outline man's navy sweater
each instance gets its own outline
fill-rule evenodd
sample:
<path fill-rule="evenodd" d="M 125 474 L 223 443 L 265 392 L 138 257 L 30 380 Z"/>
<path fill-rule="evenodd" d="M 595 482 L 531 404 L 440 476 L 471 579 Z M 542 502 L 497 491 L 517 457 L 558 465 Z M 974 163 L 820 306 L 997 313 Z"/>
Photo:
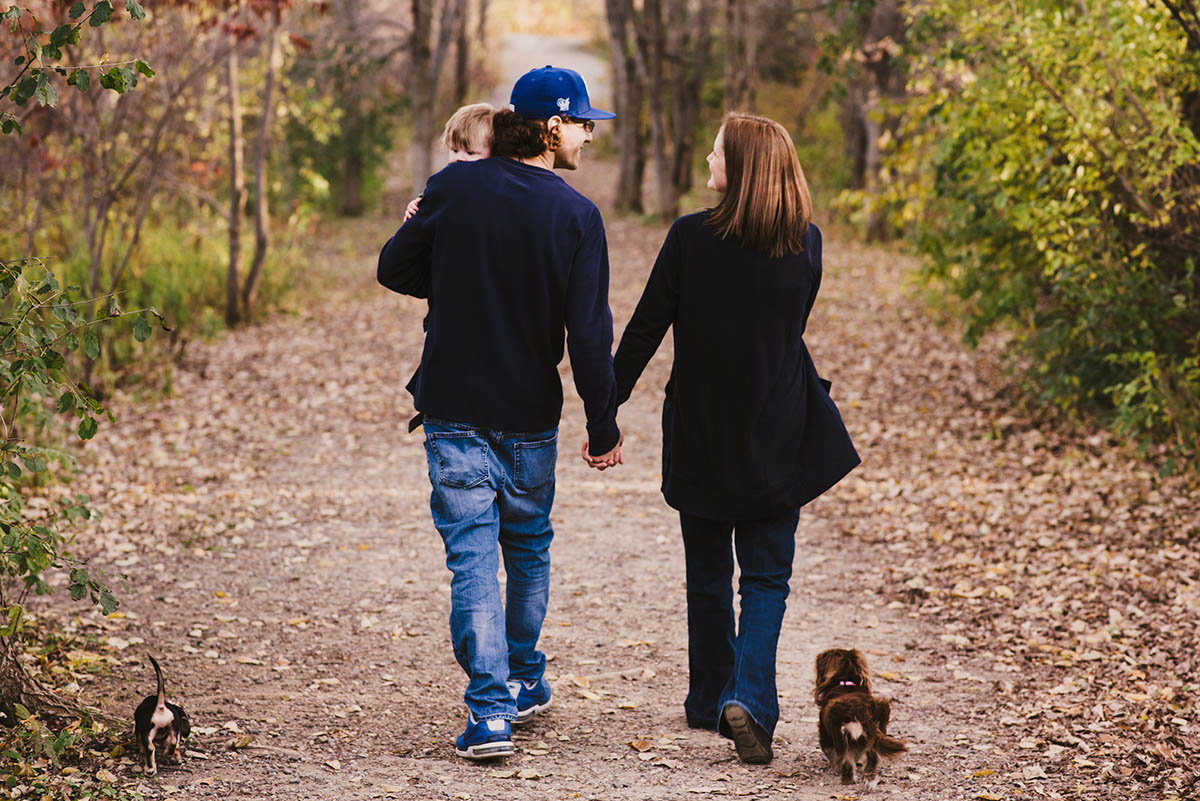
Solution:
<path fill-rule="evenodd" d="M 379 254 L 378 281 L 398 293 L 429 299 L 430 313 L 420 368 L 412 385 L 415 407 L 425 415 L 508 432 L 537 432 L 558 426 L 563 398 L 557 366 L 564 355 L 564 328 L 576 387 L 585 405 L 590 453 L 604 454 L 617 445 L 616 388 L 612 363 L 612 317 L 608 302 L 609 266 L 602 218 L 597 207 L 550 170 L 499 157 L 451 164 L 430 178 L 417 213 L 394 234 Z"/>

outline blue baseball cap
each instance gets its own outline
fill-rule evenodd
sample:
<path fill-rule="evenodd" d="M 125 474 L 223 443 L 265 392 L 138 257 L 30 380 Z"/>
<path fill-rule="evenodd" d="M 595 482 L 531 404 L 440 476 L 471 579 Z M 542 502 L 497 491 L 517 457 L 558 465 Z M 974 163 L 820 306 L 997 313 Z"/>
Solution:
<path fill-rule="evenodd" d="M 564 68 L 548 66 L 531 70 L 519 78 L 513 88 L 510 99 L 510 109 L 528 119 L 548 119 L 553 116 L 567 117 L 584 120 L 603 120 L 615 118 L 615 113 L 592 108 L 584 80 L 577 72 Z"/>

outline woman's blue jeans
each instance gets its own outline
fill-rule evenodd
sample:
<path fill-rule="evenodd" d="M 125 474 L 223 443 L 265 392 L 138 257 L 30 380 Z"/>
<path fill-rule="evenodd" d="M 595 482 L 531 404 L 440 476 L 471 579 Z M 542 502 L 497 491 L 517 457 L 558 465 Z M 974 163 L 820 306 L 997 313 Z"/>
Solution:
<path fill-rule="evenodd" d="M 536 649 L 548 603 L 552 530 L 549 516 L 554 497 L 557 429 L 528 434 L 497 431 L 462 423 L 426 418 L 424 422 L 433 521 L 444 541 L 447 567 L 452 571 L 450 628 L 455 657 L 470 679 L 463 699 L 476 719 L 516 719 L 517 708 L 505 682 L 511 678 L 533 682 L 543 677 L 546 656 Z M 498 573 L 501 552 L 507 577 L 505 603 L 501 602 Z"/>
<path fill-rule="evenodd" d="M 721 722 L 721 712 L 729 702 L 744 707 L 768 735 L 772 735 L 779 717 L 776 684 L 776 650 L 788 596 L 799 513 L 799 509 L 775 517 L 757 520 L 717 521 L 680 513 L 685 550 L 688 616 L 690 685 L 684 709 L 689 727 L 716 730 L 729 737 Z M 731 533 L 740 569 L 739 593 L 741 597 L 740 614 L 735 630 L 732 585 L 734 561 Z"/>

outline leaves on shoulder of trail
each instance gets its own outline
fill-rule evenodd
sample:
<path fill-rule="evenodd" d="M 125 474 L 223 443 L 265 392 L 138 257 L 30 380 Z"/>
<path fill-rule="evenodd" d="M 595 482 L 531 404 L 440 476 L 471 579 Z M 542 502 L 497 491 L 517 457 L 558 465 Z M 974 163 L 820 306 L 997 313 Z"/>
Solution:
<path fill-rule="evenodd" d="M 864 464 L 809 509 L 876 550 L 881 602 L 907 609 L 941 628 L 940 641 L 925 645 L 950 654 L 952 671 L 968 662 L 998 675 L 996 712 L 1015 735 L 1036 734 L 1026 769 L 1068 781 L 1118 781 L 1171 793 L 1196 776 L 1200 737 L 1195 712 L 1200 695 L 1200 493 L 1195 476 L 1163 477 L 1107 432 L 1044 410 L 1026 409 L 1002 369 L 1004 343 L 996 339 L 972 353 L 916 310 L 916 301 L 901 289 L 912 265 L 899 258 L 888 263 L 839 247 L 829 247 L 830 266 L 806 337 L 821 369 L 836 379 L 838 402 Z"/>

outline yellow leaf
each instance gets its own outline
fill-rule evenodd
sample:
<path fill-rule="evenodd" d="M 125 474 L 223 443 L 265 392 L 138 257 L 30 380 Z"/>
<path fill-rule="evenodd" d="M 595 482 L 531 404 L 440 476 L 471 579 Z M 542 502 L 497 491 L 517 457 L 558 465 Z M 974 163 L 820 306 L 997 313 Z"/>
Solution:
<path fill-rule="evenodd" d="M 996 771 L 989 769 L 983 769 L 975 772 L 971 774 L 971 778 L 980 778 L 988 776 L 995 775 Z"/>

